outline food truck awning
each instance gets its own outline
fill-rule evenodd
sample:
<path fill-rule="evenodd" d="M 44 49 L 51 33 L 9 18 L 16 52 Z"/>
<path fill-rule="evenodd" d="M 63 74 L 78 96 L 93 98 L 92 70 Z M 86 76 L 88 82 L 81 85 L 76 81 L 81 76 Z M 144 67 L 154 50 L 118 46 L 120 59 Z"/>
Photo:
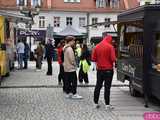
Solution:
<path fill-rule="evenodd" d="M 9 19 L 8 20 L 12 21 L 13 22 L 18 22 L 25 23 L 32 22 L 32 19 L 30 17 L 26 17 L 22 15 L 12 13 L 0 10 L 0 15 L 5 17 Z"/>

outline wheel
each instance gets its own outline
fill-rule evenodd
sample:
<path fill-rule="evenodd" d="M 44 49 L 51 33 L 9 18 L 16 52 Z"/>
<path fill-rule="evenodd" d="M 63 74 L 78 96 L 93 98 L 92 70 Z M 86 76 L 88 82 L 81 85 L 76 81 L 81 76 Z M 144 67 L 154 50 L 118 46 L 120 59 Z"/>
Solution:
<path fill-rule="evenodd" d="M 5 76 L 5 77 L 9 77 L 10 76 L 10 72 L 7 72 Z"/>
<path fill-rule="evenodd" d="M 134 80 L 130 80 L 129 85 L 129 87 L 130 95 L 136 97 L 138 95 L 138 91 L 134 88 L 133 81 Z"/>

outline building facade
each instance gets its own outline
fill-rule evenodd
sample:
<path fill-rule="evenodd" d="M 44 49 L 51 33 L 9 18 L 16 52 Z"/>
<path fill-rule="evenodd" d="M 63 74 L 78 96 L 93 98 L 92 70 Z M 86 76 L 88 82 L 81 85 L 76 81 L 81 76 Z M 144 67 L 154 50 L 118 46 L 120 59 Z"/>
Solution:
<path fill-rule="evenodd" d="M 140 5 L 145 5 L 146 2 L 152 4 L 160 4 L 160 0 L 140 0 Z"/>
<path fill-rule="evenodd" d="M 101 36 L 103 32 L 111 32 L 109 33 L 115 32 L 115 31 L 112 25 L 96 27 L 97 26 L 89 27 L 82 27 L 87 25 L 92 24 L 99 22 L 112 21 L 116 21 L 117 19 L 117 15 L 121 12 L 132 7 L 138 6 L 138 0 L 41 0 L 14 0 L 10 1 L 2 0 L 0 2 L 0 9 L 3 9 L 12 12 L 16 12 L 20 14 L 19 9 L 21 8 L 18 6 L 22 5 L 27 6 L 23 8 L 25 9 L 29 9 L 33 11 L 35 9 L 36 5 L 41 6 L 41 7 L 40 13 L 33 18 L 34 19 L 34 23 L 32 26 L 32 30 L 43 30 L 47 31 L 48 26 L 52 26 L 50 27 L 53 28 L 53 32 L 56 34 L 62 31 L 68 26 L 70 26 L 77 31 L 82 34 L 83 34 L 87 35 L 84 41 L 88 43 L 92 37 Z M 27 26 L 22 24 L 18 24 L 18 27 L 21 28 L 26 29 Z M 32 42 L 33 44 L 33 39 Z"/>

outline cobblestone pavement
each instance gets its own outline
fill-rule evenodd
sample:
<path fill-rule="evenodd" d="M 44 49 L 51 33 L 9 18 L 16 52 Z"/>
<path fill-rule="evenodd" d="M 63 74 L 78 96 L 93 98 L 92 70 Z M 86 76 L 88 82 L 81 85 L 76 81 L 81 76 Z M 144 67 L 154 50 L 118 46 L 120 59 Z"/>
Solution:
<path fill-rule="evenodd" d="M 104 90 L 102 89 L 99 102 L 101 106 L 98 110 L 94 108 L 93 99 L 93 95 L 94 87 L 91 86 L 87 87 L 78 87 L 78 93 L 84 97 L 82 100 L 76 100 L 70 99 L 66 99 L 62 91 L 62 88 L 57 86 L 57 77 L 56 75 L 59 69 L 55 68 L 56 64 L 52 67 L 55 67 L 53 76 L 45 76 L 45 68 L 40 72 L 35 72 L 34 67 L 31 63 L 28 70 L 17 71 L 12 72 L 10 77 L 5 78 L 2 83 L 2 87 L 0 89 L 0 120 L 143 120 L 143 113 L 151 111 L 160 111 L 160 106 L 157 106 L 151 103 L 149 108 L 144 108 L 144 100 L 140 97 L 135 98 L 130 96 L 128 91 L 128 87 L 112 87 L 111 92 L 111 103 L 115 108 L 112 112 L 105 111 L 103 96 Z M 96 72 L 91 72 L 93 78 Z M 90 81 L 90 85 L 95 83 Z M 118 84 L 115 80 L 114 84 Z M 39 88 L 35 86 L 40 85 Z M 8 89 L 7 86 L 11 86 Z M 15 87 L 19 85 L 19 88 Z"/>
<path fill-rule="evenodd" d="M 53 70 L 53 75 L 51 76 L 46 76 L 46 72 L 47 68 L 46 62 L 43 62 L 42 70 L 40 71 L 36 71 L 35 66 L 35 62 L 30 62 L 29 64 L 29 68 L 26 70 L 14 70 L 14 72 L 12 72 L 8 80 L 8 78 L 4 78 L 4 81 L 1 82 L 2 86 L 54 86 L 58 84 L 58 78 L 59 66 L 57 62 L 53 62 L 52 66 Z M 93 87 L 96 83 L 96 71 L 92 71 L 92 66 L 91 68 L 88 75 L 89 75 L 89 85 L 93 85 Z M 116 76 L 116 72 L 115 72 L 113 80 L 113 85 L 128 85 L 127 81 L 125 84 L 121 82 L 117 81 Z M 78 69 L 77 72 L 78 74 Z"/>
<path fill-rule="evenodd" d="M 144 108 L 143 106 L 143 102 L 142 98 L 134 98 L 128 95 L 124 89 L 113 87 L 111 93 L 111 102 L 115 108 L 112 112 L 109 112 L 105 111 L 104 103 L 103 98 L 103 89 L 100 96 L 100 102 L 99 102 L 101 106 L 99 109 L 95 109 L 93 105 L 93 87 L 87 87 L 85 88 L 78 88 L 78 93 L 84 97 L 84 99 L 80 100 L 74 100 L 65 98 L 62 92 L 62 88 L 14 88 L 0 89 L 0 120 L 143 120 L 143 116 L 144 112 L 151 111 L 158 111 L 159 108 L 155 106 L 151 105 L 150 108 Z"/>

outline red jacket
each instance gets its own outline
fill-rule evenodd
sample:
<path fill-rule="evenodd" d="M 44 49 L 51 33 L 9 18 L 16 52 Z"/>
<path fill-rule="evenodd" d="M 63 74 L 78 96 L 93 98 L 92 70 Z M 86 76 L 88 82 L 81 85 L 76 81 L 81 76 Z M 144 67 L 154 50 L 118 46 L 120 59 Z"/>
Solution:
<path fill-rule="evenodd" d="M 63 49 L 64 48 L 61 47 L 57 48 L 57 52 L 58 56 L 57 54 L 58 59 L 58 63 L 61 64 L 62 64 L 62 55 Z"/>
<path fill-rule="evenodd" d="M 95 63 L 96 61 L 97 69 L 100 70 L 112 70 L 113 68 L 113 63 L 115 62 L 116 58 L 115 54 L 115 50 L 111 43 L 112 41 L 112 37 L 109 35 L 107 36 L 98 44 L 97 44 L 92 53 L 92 59 Z"/>

